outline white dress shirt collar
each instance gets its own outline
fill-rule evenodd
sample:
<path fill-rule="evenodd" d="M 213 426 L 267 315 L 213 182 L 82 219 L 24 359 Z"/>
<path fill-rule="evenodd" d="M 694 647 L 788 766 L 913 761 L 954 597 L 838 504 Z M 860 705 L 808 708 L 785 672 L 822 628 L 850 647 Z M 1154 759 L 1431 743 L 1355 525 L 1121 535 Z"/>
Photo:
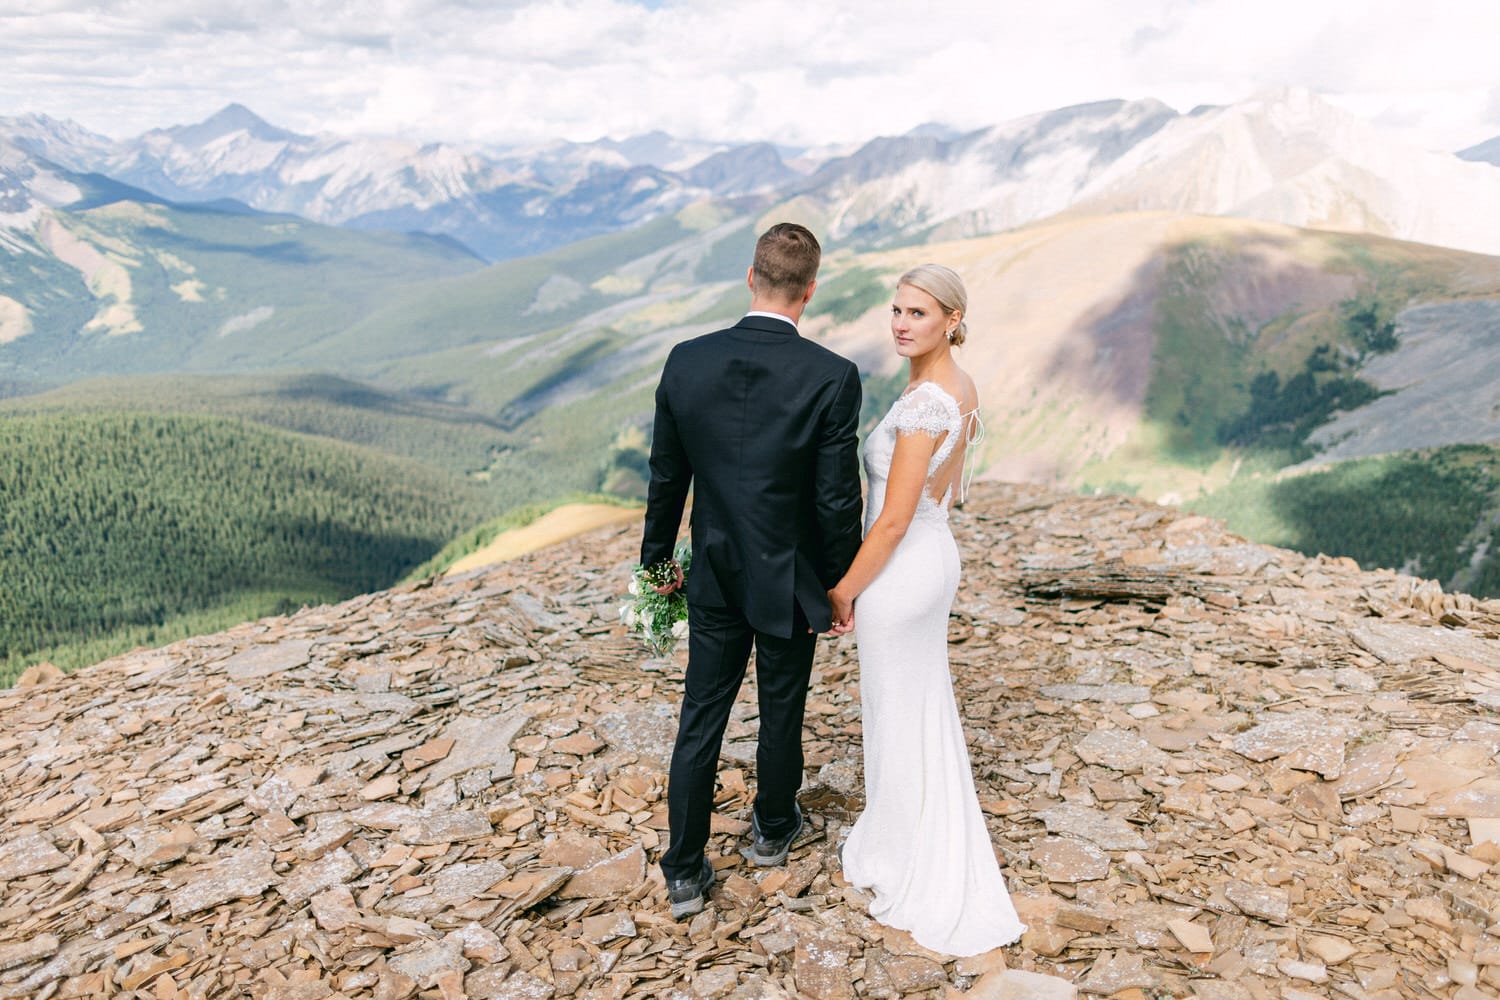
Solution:
<path fill-rule="evenodd" d="M 748 311 L 745 315 L 748 317 L 752 316 L 770 318 L 780 320 L 789 323 L 796 329 L 797 323 L 791 317 L 783 314 L 767 311 Z"/>

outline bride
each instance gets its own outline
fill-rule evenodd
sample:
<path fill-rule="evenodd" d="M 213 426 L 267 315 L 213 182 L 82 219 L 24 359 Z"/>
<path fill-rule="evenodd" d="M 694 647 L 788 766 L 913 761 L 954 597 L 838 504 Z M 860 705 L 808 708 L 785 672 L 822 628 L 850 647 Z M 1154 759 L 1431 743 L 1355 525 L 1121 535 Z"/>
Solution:
<path fill-rule="evenodd" d="M 956 363 L 951 350 L 965 341 L 966 293 L 961 278 L 949 268 L 928 263 L 901 277 L 890 314 L 897 353 L 910 361 L 910 384 L 866 441 L 865 462 L 869 486 L 864 540 L 850 569 L 830 593 L 837 632 L 853 625 L 858 645 L 863 721 L 866 805 L 841 851 L 846 879 L 873 892 L 870 914 L 885 924 L 908 931 L 924 948 L 958 957 L 976 954 L 1016 941 L 1024 931 L 1009 896 L 978 803 L 948 667 L 946 628 L 960 573 L 958 550 L 948 525 L 948 511 L 956 492 L 962 500 L 966 451 L 980 433 L 976 384 Z"/>

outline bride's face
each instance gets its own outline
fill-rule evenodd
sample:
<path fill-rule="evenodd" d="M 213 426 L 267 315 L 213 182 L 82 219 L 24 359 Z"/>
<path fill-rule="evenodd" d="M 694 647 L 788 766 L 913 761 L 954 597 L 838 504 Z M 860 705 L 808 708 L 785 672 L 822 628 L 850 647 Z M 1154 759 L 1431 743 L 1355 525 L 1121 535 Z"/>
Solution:
<path fill-rule="evenodd" d="M 945 312 L 939 303 L 929 292 L 903 283 L 898 288 L 893 302 L 891 314 L 891 329 L 898 355 L 908 358 L 919 357 L 948 346 L 947 333 L 950 328 L 957 325 L 957 319 Z"/>

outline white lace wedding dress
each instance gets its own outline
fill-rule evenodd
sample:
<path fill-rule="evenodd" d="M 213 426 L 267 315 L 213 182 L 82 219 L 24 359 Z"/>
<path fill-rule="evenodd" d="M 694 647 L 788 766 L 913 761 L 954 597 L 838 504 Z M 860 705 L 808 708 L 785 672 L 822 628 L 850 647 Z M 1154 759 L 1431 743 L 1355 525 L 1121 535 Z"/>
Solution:
<path fill-rule="evenodd" d="M 866 805 L 842 849 L 844 875 L 852 884 L 873 892 L 870 915 L 886 925 L 909 931 L 922 946 L 947 955 L 970 956 L 1016 941 L 1025 929 L 1010 899 L 979 806 L 946 656 L 948 617 L 960 576 L 959 554 L 947 521 L 952 486 L 936 499 L 930 494 L 934 483 L 954 483 L 966 435 L 978 430 L 977 413 L 963 414 L 957 401 L 936 383 L 921 383 L 897 401 L 866 442 L 865 465 L 868 477 L 867 531 L 880 513 L 897 435 L 916 433 L 945 436 L 928 466 L 928 480 L 909 528 L 878 578 L 857 598 L 855 614 L 862 704 Z"/>

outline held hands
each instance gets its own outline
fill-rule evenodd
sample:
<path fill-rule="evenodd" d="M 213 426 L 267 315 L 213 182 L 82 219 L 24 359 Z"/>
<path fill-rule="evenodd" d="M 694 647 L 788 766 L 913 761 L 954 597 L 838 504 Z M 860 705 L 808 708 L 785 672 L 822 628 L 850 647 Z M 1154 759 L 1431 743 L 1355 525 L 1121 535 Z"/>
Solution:
<path fill-rule="evenodd" d="M 853 631 L 855 623 L 854 601 L 844 596 L 835 589 L 828 592 L 828 596 L 832 607 L 832 626 L 830 630 L 831 635 L 843 635 Z"/>

